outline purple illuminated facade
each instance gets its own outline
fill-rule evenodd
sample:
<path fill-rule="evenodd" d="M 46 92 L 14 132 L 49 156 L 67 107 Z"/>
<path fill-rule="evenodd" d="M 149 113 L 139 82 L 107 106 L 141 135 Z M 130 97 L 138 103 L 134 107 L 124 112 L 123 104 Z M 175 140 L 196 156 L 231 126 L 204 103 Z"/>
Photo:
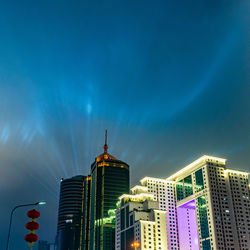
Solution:
<path fill-rule="evenodd" d="M 159 202 L 159 210 L 166 211 L 167 239 L 166 244 L 163 249 L 178 250 L 196 250 L 200 249 L 205 250 L 222 250 L 226 249 L 235 250 L 250 250 L 250 189 L 247 172 L 229 169 L 226 168 L 226 160 L 224 159 L 211 156 L 203 156 L 168 178 L 164 179 L 146 177 L 141 180 L 141 185 L 131 189 L 133 195 L 140 193 L 153 195 L 153 200 Z M 143 250 L 144 248 L 142 244 L 137 250 Z"/>
<path fill-rule="evenodd" d="M 186 249 L 199 250 L 198 230 L 197 225 L 195 207 L 195 200 L 192 200 L 178 207 L 177 208 L 178 225 L 179 239 L 179 243 L 180 249 Z"/>

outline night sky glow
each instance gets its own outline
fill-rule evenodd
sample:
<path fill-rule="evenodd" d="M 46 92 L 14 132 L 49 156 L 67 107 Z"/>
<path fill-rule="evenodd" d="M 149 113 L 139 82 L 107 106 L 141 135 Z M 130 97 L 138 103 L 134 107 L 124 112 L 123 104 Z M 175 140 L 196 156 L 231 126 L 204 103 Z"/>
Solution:
<path fill-rule="evenodd" d="M 41 239 L 53 241 L 56 231 L 58 198 L 60 179 L 79 174 L 87 175 L 96 156 L 103 152 L 104 137 L 105 129 L 108 129 L 109 152 L 116 157 L 128 163 L 131 167 L 131 185 L 136 184 L 143 176 L 167 177 L 197 158 L 204 154 L 227 158 L 229 167 L 250 171 L 250 128 L 249 82 L 247 48 L 249 41 L 247 32 L 249 3 L 244 0 L 213 1 L 209 0 L 180 2 L 171 0 L 163 1 L 30 1 L 6 1 L 0 4 L 0 202 L 0 249 L 5 249 L 9 216 L 12 207 L 18 204 L 40 200 L 46 200 L 48 204 L 40 209 L 41 213 L 39 235 Z M 21 209 L 15 213 L 10 249 L 26 249 L 27 245 L 24 241 L 26 217 L 24 217 L 27 210 Z"/>

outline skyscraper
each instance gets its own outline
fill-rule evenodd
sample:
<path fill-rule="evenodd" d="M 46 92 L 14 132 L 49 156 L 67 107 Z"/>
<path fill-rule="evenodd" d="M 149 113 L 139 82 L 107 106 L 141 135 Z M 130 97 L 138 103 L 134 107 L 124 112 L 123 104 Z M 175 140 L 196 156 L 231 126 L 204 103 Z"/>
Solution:
<path fill-rule="evenodd" d="M 123 194 L 129 192 L 129 165 L 119 160 L 108 153 L 107 138 L 107 132 L 106 130 L 105 139 L 104 152 L 96 158 L 94 162 L 91 166 L 91 174 L 88 176 L 76 176 L 69 179 L 62 180 L 61 184 L 59 208 L 57 238 L 58 250 L 110 250 L 115 249 L 115 211 L 117 207 L 118 198 Z"/>
<path fill-rule="evenodd" d="M 248 173 L 241 171 L 229 169 L 226 168 L 226 159 L 209 156 L 203 156 L 198 159 L 168 178 L 167 180 L 175 182 L 176 188 L 176 202 L 180 248 L 188 244 L 191 246 L 187 249 L 194 249 L 190 243 L 192 238 L 198 238 L 198 245 L 196 249 L 202 249 L 206 250 L 215 249 L 233 249 L 246 250 L 250 248 L 250 214 L 249 209 L 250 207 L 248 187 Z"/>
<path fill-rule="evenodd" d="M 61 179 L 60 196 L 58 214 L 57 237 L 57 244 L 59 250 L 67 250 L 69 249 L 74 250 L 78 250 L 80 246 L 81 223 L 82 215 L 83 188 L 86 178 L 87 177 L 79 175 L 68 179 Z"/>
<path fill-rule="evenodd" d="M 90 215 L 90 204 L 91 198 L 90 200 L 91 194 L 91 177 L 90 175 L 85 179 L 84 184 L 83 191 L 82 208 L 81 227 L 80 249 L 81 250 L 88 250 L 89 248 L 89 237 L 90 219 L 89 221 Z"/>
<path fill-rule="evenodd" d="M 158 201 L 160 210 L 166 210 L 167 242 L 168 249 L 195 250 L 201 249 L 206 250 L 228 249 L 233 250 L 246 250 L 250 249 L 250 198 L 248 177 L 248 173 L 241 171 L 226 168 L 226 160 L 221 158 L 206 155 L 201 157 L 171 176 L 166 179 L 162 179 L 146 177 L 141 180 L 141 186 L 138 185 L 131 189 L 132 195 L 135 195 L 139 191 L 145 194 L 149 194 L 153 195 L 153 200 Z M 144 238 L 135 238 L 139 235 L 134 232 L 134 239 L 139 240 L 140 246 L 138 250 L 146 249 L 144 244 Z M 121 236 L 118 231 L 116 242 L 121 242 Z M 154 237 L 158 236 L 156 230 Z"/>
<path fill-rule="evenodd" d="M 108 148 L 107 143 L 107 132 L 106 130 L 104 150 L 104 153 L 95 158 L 95 162 L 91 166 L 91 190 L 90 213 L 90 239 L 89 250 L 110 250 L 115 249 L 115 212 L 118 199 L 122 194 L 129 192 L 129 165 L 119 160 L 107 152 Z"/>

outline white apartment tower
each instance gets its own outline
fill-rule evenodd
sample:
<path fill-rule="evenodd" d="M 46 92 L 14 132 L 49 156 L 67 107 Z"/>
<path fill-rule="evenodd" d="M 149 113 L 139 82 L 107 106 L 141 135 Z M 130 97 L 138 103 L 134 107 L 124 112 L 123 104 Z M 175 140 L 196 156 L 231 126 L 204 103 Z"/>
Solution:
<path fill-rule="evenodd" d="M 147 188 L 146 189 L 148 193 L 153 194 L 153 198 L 154 200 L 159 202 L 159 206 L 160 210 L 166 211 L 167 236 L 167 245 L 168 249 L 174 250 L 179 249 L 178 232 L 177 219 L 177 214 L 175 196 L 175 182 L 157 178 L 145 177 L 140 181 L 142 186 L 142 187 Z M 131 189 L 132 193 L 135 192 L 137 185 L 136 187 Z"/>
<path fill-rule="evenodd" d="M 176 194 L 176 200 L 178 227 L 180 249 L 187 250 L 200 249 L 207 250 L 214 249 L 246 250 L 250 249 L 250 240 L 249 195 L 248 172 L 232 170 L 226 168 L 226 159 L 209 156 L 203 156 L 168 178 L 166 180 L 175 182 Z"/>
<path fill-rule="evenodd" d="M 151 225 L 154 225 L 155 230 L 158 216 L 156 212 L 161 213 L 162 226 L 165 225 L 166 230 L 161 229 L 158 235 L 164 243 L 164 245 L 152 245 L 151 248 L 136 248 L 141 249 L 198 250 L 250 250 L 250 187 L 248 179 L 248 173 L 243 171 L 228 169 L 226 167 L 226 160 L 221 158 L 206 155 L 201 157 L 166 179 L 162 179 L 147 177 L 143 178 L 140 182 L 141 184 L 131 189 L 131 195 L 123 196 L 130 201 L 123 205 L 129 212 L 133 211 L 135 219 L 137 214 L 137 220 L 134 220 L 135 231 L 133 240 L 143 243 L 143 238 L 151 236 Z M 152 207 L 151 213 L 146 213 L 148 217 L 144 218 L 139 212 L 146 200 L 157 202 L 160 205 L 158 209 Z M 119 231 L 120 215 L 121 209 L 117 209 L 117 249 L 123 249 L 118 247 L 121 235 Z M 138 208 L 139 204 L 135 205 L 139 198 L 141 208 Z M 156 238 L 157 232 L 158 231 L 153 231 Z"/>

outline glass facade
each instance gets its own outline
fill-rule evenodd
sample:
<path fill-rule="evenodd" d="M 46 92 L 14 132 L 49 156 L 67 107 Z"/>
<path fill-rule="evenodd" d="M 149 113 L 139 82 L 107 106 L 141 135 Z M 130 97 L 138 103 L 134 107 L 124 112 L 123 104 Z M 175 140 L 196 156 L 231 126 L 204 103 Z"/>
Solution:
<path fill-rule="evenodd" d="M 210 240 L 204 240 L 202 243 L 202 249 L 205 250 L 211 250 Z"/>
<path fill-rule="evenodd" d="M 125 239 L 125 232 L 124 230 L 121 234 L 121 250 L 126 250 L 126 245 L 125 242 L 126 244 Z"/>
<path fill-rule="evenodd" d="M 202 196 L 197 198 L 196 204 L 196 208 L 198 211 L 200 220 L 200 224 L 201 238 L 205 240 L 202 243 L 203 249 L 207 249 L 207 250 L 211 249 L 210 244 L 210 240 L 205 239 L 209 237 L 209 231 L 207 213 L 207 206 L 206 201 L 204 196 Z M 194 194 L 192 176 L 190 173 L 190 175 L 180 180 L 176 183 L 176 189 L 177 201 L 180 201 Z M 194 173 L 195 179 L 195 191 L 198 192 L 204 189 L 205 188 L 204 186 L 203 173 L 202 169 L 200 169 Z"/>
<path fill-rule="evenodd" d="M 196 192 L 198 192 L 204 189 L 203 174 L 203 172 L 201 168 L 200 170 L 199 170 L 195 172 L 196 186 Z"/>
<path fill-rule="evenodd" d="M 206 201 L 204 196 L 200 196 L 202 197 L 198 197 L 197 202 L 199 216 L 200 220 L 200 224 L 201 238 L 204 239 L 209 237 L 209 230 L 208 223 L 207 212 L 207 208 Z"/>
<path fill-rule="evenodd" d="M 129 193 L 129 167 L 126 163 L 116 160 L 105 159 L 105 160 L 98 162 L 97 161 L 95 166 L 92 166 L 92 184 L 91 203 L 90 226 L 90 250 L 110 250 L 115 249 L 115 215 L 113 211 L 115 210 L 118 199 L 121 195 L 125 193 Z"/>
<path fill-rule="evenodd" d="M 94 232 L 95 226 L 94 228 L 95 220 L 95 215 L 94 217 L 95 211 L 95 200 L 93 199 L 91 199 L 90 204 L 90 216 L 91 214 L 89 221 L 90 219 L 90 237 L 89 248 L 92 249 L 93 249 L 94 245 L 94 240 L 93 242 L 94 236 Z M 91 185 L 91 197 L 95 197 L 96 195 L 96 187 L 95 189 L 96 183 L 96 172 L 93 172 L 91 178 L 92 176 Z"/>
<path fill-rule="evenodd" d="M 177 197 L 177 201 L 179 201 L 187 197 L 188 197 L 193 194 L 193 191 L 192 176 L 190 175 L 181 180 L 176 183 L 176 189 Z"/>
<path fill-rule="evenodd" d="M 129 211 L 129 205 L 126 206 L 121 208 L 120 209 L 120 224 L 121 236 L 120 249 L 123 250 L 130 250 L 135 249 L 130 245 L 133 243 L 134 239 L 134 227 L 132 227 L 134 222 L 133 219 L 133 214 L 130 214 Z"/>
<path fill-rule="evenodd" d="M 89 223 L 90 207 L 90 203 L 91 185 L 91 178 L 92 177 L 88 176 L 85 181 L 84 184 L 83 196 L 82 201 L 82 210 L 81 227 L 82 233 L 81 231 L 81 236 L 80 245 L 82 250 L 88 249 L 89 245 Z"/>
<path fill-rule="evenodd" d="M 184 179 L 184 191 L 185 197 L 187 197 L 193 194 L 193 189 L 192 180 L 192 176 L 190 175 L 185 178 Z"/>
<path fill-rule="evenodd" d="M 179 201 L 183 199 L 184 198 L 183 185 L 183 181 L 181 180 L 180 182 L 179 180 L 176 184 L 176 189 L 177 197 L 177 201 Z"/>
<path fill-rule="evenodd" d="M 121 210 L 120 216 L 121 230 L 124 230 L 125 228 L 125 210 L 123 207 Z"/>
<path fill-rule="evenodd" d="M 126 250 L 134 249 L 135 248 L 131 247 L 132 242 L 133 244 L 134 236 L 134 227 L 131 228 L 127 230 L 126 231 Z"/>

